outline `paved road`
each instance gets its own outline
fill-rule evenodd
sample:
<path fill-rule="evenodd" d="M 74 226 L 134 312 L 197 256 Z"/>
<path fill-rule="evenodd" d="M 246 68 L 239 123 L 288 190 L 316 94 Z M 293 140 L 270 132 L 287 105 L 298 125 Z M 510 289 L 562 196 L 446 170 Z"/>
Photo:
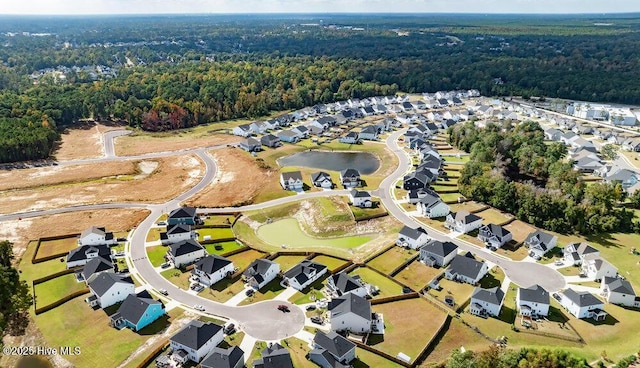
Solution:
<path fill-rule="evenodd" d="M 115 138 L 121 136 L 128 135 L 133 132 L 129 130 L 115 130 L 113 131 L 109 131 L 103 134 L 104 154 L 105 157 L 116 157 L 115 152 L 115 147 L 114 142 Z"/>
<path fill-rule="evenodd" d="M 441 241 L 450 241 L 454 243 L 462 250 L 469 251 L 501 267 L 509 278 L 516 284 L 522 287 L 528 287 L 534 284 L 539 284 L 549 291 L 554 292 L 564 288 L 566 284 L 564 277 L 557 271 L 541 264 L 530 262 L 516 262 L 487 250 L 459 240 L 450 238 L 444 233 L 430 227 L 426 227 L 431 238 Z M 409 171 L 412 165 L 409 157 L 397 144 L 397 139 L 405 130 L 400 130 L 387 138 L 387 145 L 396 155 L 399 160 L 399 166 L 393 173 L 382 181 L 377 194 L 388 211 L 401 222 L 410 227 L 425 227 L 425 225 L 410 217 L 393 199 L 392 191 L 394 187 L 394 183 Z"/>

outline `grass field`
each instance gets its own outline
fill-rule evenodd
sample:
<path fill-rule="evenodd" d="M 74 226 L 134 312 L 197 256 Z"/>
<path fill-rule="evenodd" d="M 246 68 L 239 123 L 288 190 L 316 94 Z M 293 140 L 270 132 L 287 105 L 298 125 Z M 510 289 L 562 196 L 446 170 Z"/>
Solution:
<path fill-rule="evenodd" d="M 399 247 L 392 247 L 392 248 L 373 259 L 367 263 L 368 266 L 386 274 L 388 274 L 399 266 L 411 257 L 416 254 L 416 250 L 409 250 Z"/>
<path fill-rule="evenodd" d="M 455 301 L 455 307 L 456 309 L 465 304 L 469 300 L 474 289 L 474 286 L 464 283 L 460 283 L 443 278 L 439 280 L 440 290 L 431 289 L 427 292 L 443 303 L 446 296 L 453 296 Z"/>
<path fill-rule="evenodd" d="M 315 368 L 318 366 L 306 358 L 307 353 L 311 350 L 307 343 L 301 340 L 294 337 L 290 337 L 282 341 L 282 345 L 289 350 L 294 367 L 299 368 Z"/>
<path fill-rule="evenodd" d="M 332 273 L 337 269 L 342 266 L 346 264 L 347 262 L 341 259 L 336 258 L 323 255 L 320 255 L 313 258 L 312 261 L 325 265 L 328 269 L 330 273 Z"/>
<path fill-rule="evenodd" d="M 352 248 L 356 248 L 371 240 L 373 236 L 353 236 L 334 238 L 326 238 L 326 239 L 310 237 L 302 231 L 296 219 L 291 218 L 276 221 L 270 224 L 263 225 L 257 230 L 257 235 L 267 243 L 278 246 L 285 245 L 287 249 L 293 249 L 310 247 L 319 248 L 342 248 L 347 249 Z"/>
<path fill-rule="evenodd" d="M 419 291 L 428 285 L 430 281 L 437 277 L 443 270 L 427 266 L 418 260 L 415 260 L 394 277 L 395 279 L 408 286 L 415 291 Z"/>
<path fill-rule="evenodd" d="M 523 242 L 530 233 L 536 230 L 535 227 L 532 226 L 519 220 L 516 220 L 509 224 L 503 227 L 508 230 L 512 233 L 513 239 L 518 242 Z"/>
<path fill-rule="evenodd" d="M 277 278 L 270 282 L 261 289 L 255 292 L 252 296 L 248 297 L 239 303 L 239 305 L 245 305 L 275 298 L 278 295 L 285 290 L 280 284 L 281 279 Z"/>
<path fill-rule="evenodd" d="M 435 334 L 446 318 L 446 313 L 437 308 L 423 299 L 416 298 L 372 306 L 372 310 L 377 313 L 382 313 L 384 317 L 385 327 L 384 341 L 372 344 L 372 346 L 391 355 L 395 356 L 400 352 L 407 354 L 412 360 L 416 359 L 418 355 Z M 372 335 L 374 340 L 370 337 L 369 342 L 373 342 L 382 335 Z"/>
<path fill-rule="evenodd" d="M 456 319 L 452 319 L 447 330 L 435 347 L 427 357 L 423 365 L 419 365 L 422 368 L 432 367 L 432 364 L 443 363 L 447 360 L 454 349 L 459 349 L 463 347 L 467 350 L 470 350 L 475 352 L 484 350 L 493 344 L 466 326 Z"/>
<path fill-rule="evenodd" d="M 188 290 L 190 286 L 189 278 L 191 277 L 192 273 L 190 272 L 183 272 L 177 269 L 171 269 L 160 272 L 160 274 L 175 285 L 182 289 Z"/>
<path fill-rule="evenodd" d="M 253 261 L 264 256 L 264 253 L 259 252 L 254 250 L 249 250 L 227 257 L 233 262 L 235 266 L 241 270 L 246 269 L 249 265 Z"/>
<path fill-rule="evenodd" d="M 349 206 L 355 220 L 357 221 L 360 219 L 366 218 L 372 216 L 377 216 L 388 213 L 387 211 L 381 203 L 377 207 L 373 208 L 361 208 L 353 206 Z"/>
<path fill-rule="evenodd" d="M 211 240 L 223 239 L 234 238 L 235 236 L 231 228 L 202 228 L 196 230 L 198 237 L 198 241 L 203 242 L 205 236 L 209 236 Z"/>
<path fill-rule="evenodd" d="M 446 193 L 440 194 L 440 198 L 445 202 L 457 201 L 460 196 L 461 198 L 461 194 L 458 192 L 454 193 Z"/>
<path fill-rule="evenodd" d="M 241 248 L 242 246 L 241 244 L 235 241 L 229 241 L 223 242 L 213 244 L 209 244 L 203 245 L 205 248 L 208 254 L 214 254 L 221 255 L 232 251 Z M 222 249 L 215 249 L 220 248 Z"/>
<path fill-rule="evenodd" d="M 324 298 L 324 297 L 321 291 L 326 285 L 325 281 L 327 276 L 325 273 L 325 275 L 303 290 L 303 292 L 296 292 L 288 299 L 295 304 L 305 304 L 310 303 L 316 300 Z"/>
<path fill-rule="evenodd" d="M 42 241 L 40 245 L 36 259 L 40 258 L 44 258 L 53 255 L 68 252 L 78 246 L 77 239 L 74 235 L 74 237 L 70 237 L 61 239 L 53 240 Z"/>
<path fill-rule="evenodd" d="M 402 366 L 396 363 L 386 359 L 379 355 L 375 354 L 363 349 L 356 347 L 356 355 L 357 359 L 351 363 L 354 368 L 378 368 L 376 367 L 385 368 L 401 368 Z"/>
<path fill-rule="evenodd" d="M 43 307 L 61 299 L 74 292 L 82 290 L 88 286 L 83 282 L 77 282 L 74 273 L 71 274 L 63 275 L 39 284 L 35 285 L 35 290 L 36 302 L 38 307 Z"/>
<path fill-rule="evenodd" d="M 166 231 L 166 228 L 162 227 L 163 228 L 151 228 L 147 234 L 145 241 L 148 242 L 159 241 L 160 239 L 160 233 Z"/>
<path fill-rule="evenodd" d="M 506 215 L 495 209 L 490 208 L 477 213 L 475 214 L 483 218 L 483 224 L 491 224 L 489 223 L 497 224 L 501 224 L 510 219 L 512 217 Z"/>
<path fill-rule="evenodd" d="M 55 259 L 36 264 L 31 264 L 31 258 L 34 252 L 35 252 L 36 242 L 32 240 L 28 245 L 21 262 L 18 268 L 21 272 L 20 277 L 30 285 L 32 280 L 47 276 L 66 269 L 66 262 Z"/>
<path fill-rule="evenodd" d="M 459 157 L 455 156 L 442 156 L 442 159 L 445 161 L 443 162 L 452 163 L 464 163 L 469 162 L 470 158 L 470 156 L 468 155 L 460 155 Z"/>
<path fill-rule="evenodd" d="M 203 217 L 201 215 L 201 219 L 203 219 L 203 223 L 205 226 L 220 225 L 229 225 L 229 226 L 233 223 L 234 219 L 234 217 L 229 215 L 208 215 Z"/>
<path fill-rule="evenodd" d="M 154 267 L 158 267 L 165 262 L 165 256 L 169 247 L 163 246 L 152 246 L 150 247 L 146 247 L 147 256 L 149 260 Z"/>
<path fill-rule="evenodd" d="M 282 255 L 277 257 L 276 257 L 273 261 L 279 264 L 282 271 L 285 271 L 289 269 L 299 263 L 303 260 L 306 259 L 306 256 L 283 255 Z"/>
<path fill-rule="evenodd" d="M 379 294 L 375 297 L 387 297 L 402 294 L 402 286 L 396 282 L 392 279 L 379 274 L 367 267 L 360 267 L 353 270 L 349 275 L 359 275 L 363 281 L 379 288 Z"/>

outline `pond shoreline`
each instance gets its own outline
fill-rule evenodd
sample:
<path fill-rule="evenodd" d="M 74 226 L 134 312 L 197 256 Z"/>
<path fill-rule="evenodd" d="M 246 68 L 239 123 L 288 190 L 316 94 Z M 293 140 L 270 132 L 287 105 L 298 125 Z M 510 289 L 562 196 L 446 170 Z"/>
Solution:
<path fill-rule="evenodd" d="M 357 169 L 362 175 L 368 175 L 373 174 L 378 171 L 382 163 L 380 159 L 373 153 L 362 151 L 341 151 L 319 150 L 310 149 L 306 151 L 300 152 L 280 158 L 276 161 L 280 167 L 293 166 L 332 171 L 340 171 L 349 168 Z"/>

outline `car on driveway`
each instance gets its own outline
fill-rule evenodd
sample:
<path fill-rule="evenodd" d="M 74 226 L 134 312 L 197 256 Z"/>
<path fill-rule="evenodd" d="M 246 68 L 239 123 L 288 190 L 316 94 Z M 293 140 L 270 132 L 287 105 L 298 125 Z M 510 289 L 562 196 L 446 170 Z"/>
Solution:
<path fill-rule="evenodd" d="M 245 293 L 245 295 L 250 297 L 251 296 L 255 293 L 254 289 L 247 289 Z"/>
<path fill-rule="evenodd" d="M 205 310 L 204 306 L 197 304 L 193 306 L 193 308 L 199 311 L 203 311 Z"/>
<path fill-rule="evenodd" d="M 167 222 L 163 221 L 161 221 L 157 223 L 157 226 L 166 226 L 167 224 Z"/>
<path fill-rule="evenodd" d="M 315 316 L 310 318 L 311 322 L 312 322 L 316 324 L 323 325 L 324 323 L 323 317 Z"/>
<path fill-rule="evenodd" d="M 223 330 L 224 334 L 230 335 L 231 334 L 235 332 L 235 327 L 234 323 L 229 323 L 231 324 L 226 325 Z"/>
<path fill-rule="evenodd" d="M 561 260 L 556 260 L 554 264 L 557 266 L 561 266 L 563 265 L 563 261 Z"/>
<path fill-rule="evenodd" d="M 171 264 L 167 262 L 166 262 L 162 264 L 161 263 L 161 268 L 165 269 L 171 267 Z"/>
<path fill-rule="evenodd" d="M 287 313 L 285 312 L 290 312 L 289 307 L 287 305 L 281 304 L 283 305 L 278 305 L 277 309 L 281 311 Z"/>
<path fill-rule="evenodd" d="M 197 292 L 202 292 L 200 291 L 204 290 L 204 286 L 203 286 L 200 284 L 196 283 L 192 285 L 192 290 L 196 291 Z"/>
<path fill-rule="evenodd" d="M 313 304 L 309 304 L 311 305 L 307 305 L 306 308 L 307 311 L 311 311 L 316 309 L 316 306 Z"/>

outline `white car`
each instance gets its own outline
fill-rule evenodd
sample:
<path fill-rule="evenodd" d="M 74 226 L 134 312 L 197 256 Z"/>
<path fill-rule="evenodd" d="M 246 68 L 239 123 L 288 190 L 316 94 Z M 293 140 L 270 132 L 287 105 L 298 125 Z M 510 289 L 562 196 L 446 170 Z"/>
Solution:
<path fill-rule="evenodd" d="M 199 311 L 203 311 L 205 310 L 204 306 L 197 304 L 195 306 L 194 304 L 194 309 L 198 310 Z"/>

